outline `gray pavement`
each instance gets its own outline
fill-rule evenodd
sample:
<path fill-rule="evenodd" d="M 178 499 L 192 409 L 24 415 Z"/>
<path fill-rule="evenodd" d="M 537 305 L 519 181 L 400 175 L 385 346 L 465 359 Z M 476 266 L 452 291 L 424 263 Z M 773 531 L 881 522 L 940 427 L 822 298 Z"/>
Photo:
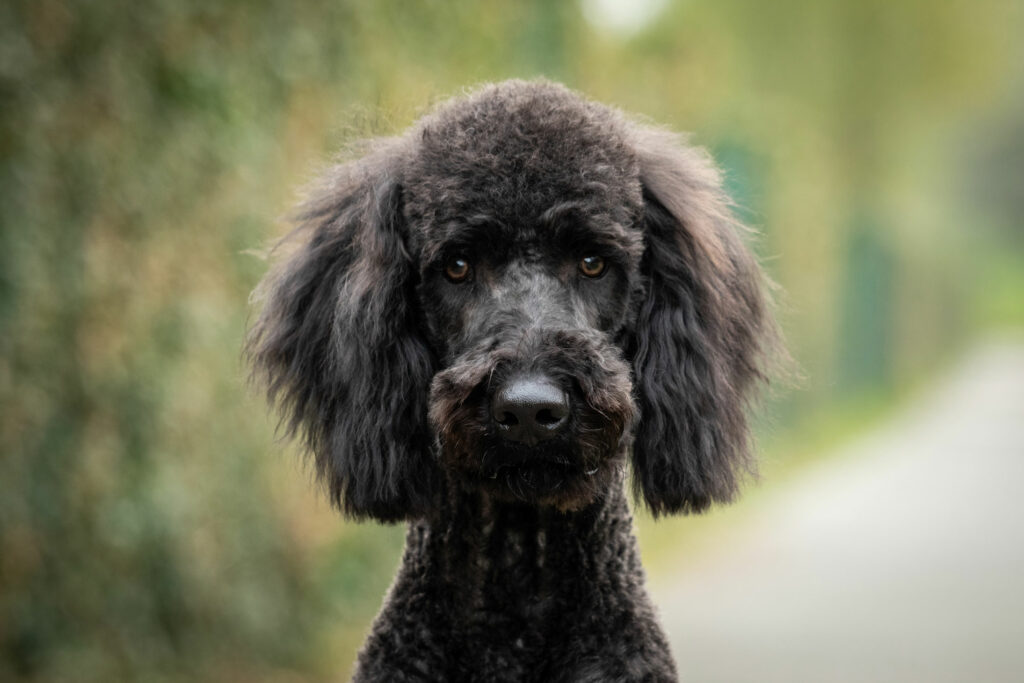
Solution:
<path fill-rule="evenodd" d="M 970 355 L 947 379 L 895 419 L 790 481 L 753 498 L 741 527 L 700 558 L 679 558 L 677 575 L 651 577 L 651 592 L 673 645 L 683 682 L 1024 681 L 1024 345 L 990 344 Z"/>

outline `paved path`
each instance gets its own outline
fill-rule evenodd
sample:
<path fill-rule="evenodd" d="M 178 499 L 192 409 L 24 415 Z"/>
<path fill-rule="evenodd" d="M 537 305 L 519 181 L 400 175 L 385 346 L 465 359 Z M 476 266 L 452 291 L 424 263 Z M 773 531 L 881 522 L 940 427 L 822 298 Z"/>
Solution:
<path fill-rule="evenodd" d="M 754 499 L 744 526 L 705 557 L 682 560 L 683 574 L 653 577 L 651 591 L 672 641 L 682 680 L 688 683 L 723 682 L 1024 681 L 1024 346 L 992 345 L 973 353 L 937 390 L 887 426 L 844 449 L 788 485 Z"/>

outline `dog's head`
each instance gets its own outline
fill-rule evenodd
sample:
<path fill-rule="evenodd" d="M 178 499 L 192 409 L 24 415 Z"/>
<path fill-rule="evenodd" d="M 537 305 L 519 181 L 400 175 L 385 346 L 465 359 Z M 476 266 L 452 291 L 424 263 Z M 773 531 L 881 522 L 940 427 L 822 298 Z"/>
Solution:
<path fill-rule="evenodd" d="M 300 215 L 298 247 L 262 284 L 265 305 L 248 339 L 248 353 L 292 433 L 301 432 L 336 503 L 350 515 L 394 520 L 428 513 L 445 479 L 502 497 L 574 510 L 608 488 L 630 451 L 636 492 L 654 513 L 699 511 L 731 497 L 748 462 L 748 432 L 744 410 L 772 332 L 760 271 L 739 237 L 716 172 L 706 155 L 664 132 L 629 122 L 622 115 L 550 83 L 507 82 L 444 105 L 402 137 L 381 142 L 361 160 L 335 168 Z"/>

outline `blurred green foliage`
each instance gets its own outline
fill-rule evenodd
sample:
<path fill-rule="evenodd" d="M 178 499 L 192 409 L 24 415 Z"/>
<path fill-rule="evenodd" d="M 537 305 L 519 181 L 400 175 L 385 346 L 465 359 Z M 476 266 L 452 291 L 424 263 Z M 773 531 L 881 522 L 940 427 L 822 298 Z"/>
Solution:
<path fill-rule="evenodd" d="M 589 25 L 575 2 L 221 1 L 11 0 L 0 8 L 0 680 L 320 680 L 344 671 L 390 579 L 403 532 L 342 524 L 313 492 L 298 460 L 273 441 L 273 420 L 246 390 L 239 351 L 248 313 L 247 296 L 267 265 L 253 254 L 285 229 L 276 222 L 321 161 L 351 138 L 396 131 L 440 98 L 483 80 L 544 75 L 697 136 L 721 158 L 744 217 L 763 231 L 757 247 L 782 290 L 780 313 L 806 385 L 771 404 L 772 429 L 796 433 L 864 393 L 895 387 L 928 371 L 980 329 L 1024 321 L 1024 237 L 1020 218 L 1024 162 L 1024 64 L 1022 7 L 1010 1 L 675 2 L 638 35 L 615 35 Z"/>

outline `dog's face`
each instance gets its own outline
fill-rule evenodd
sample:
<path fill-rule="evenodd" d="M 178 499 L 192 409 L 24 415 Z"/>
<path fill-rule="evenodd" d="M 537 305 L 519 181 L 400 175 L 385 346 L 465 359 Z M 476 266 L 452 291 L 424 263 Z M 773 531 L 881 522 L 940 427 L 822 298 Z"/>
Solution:
<path fill-rule="evenodd" d="M 495 496 L 576 510 L 608 489 L 631 449 L 636 489 L 655 513 L 697 510 L 731 495 L 746 454 L 745 396 L 760 372 L 757 359 L 770 330 L 756 266 L 736 234 L 707 159 L 665 134 L 630 124 L 617 113 L 550 84 L 510 82 L 448 104 L 359 163 L 339 168 L 302 217 L 309 235 L 297 253 L 267 280 L 268 301 L 250 336 L 249 353 L 267 381 L 270 397 L 283 405 L 291 430 L 302 430 L 336 501 L 350 514 L 391 519 L 427 513 L 447 481 Z"/>
<path fill-rule="evenodd" d="M 631 376 L 623 346 L 634 323 L 636 305 L 641 288 L 640 263 L 643 247 L 641 191 L 634 157 L 623 153 L 623 141 L 598 125 L 582 121 L 569 132 L 554 124 L 564 113 L 547 111 L 534 115 L 504 111 L 493 115 L 517 119 L 517 139 L 503 134 L 504 124 L 473 127 L 472 112 L 425 123 L 418 152 L 405 177 L 404 212 L 418 266 L 417 300 L 428 340 L 440 359 L 440 369 L 431 382 L 428 416 L 439 442 L 442 467 L 470 486 L 483 488 L 494 495 L 575 509 L 606 489 L 617 467 L 621 465 L 636 413 Z M 501 150 L 476 175 L 463 172 L 493 149 Z"/>

